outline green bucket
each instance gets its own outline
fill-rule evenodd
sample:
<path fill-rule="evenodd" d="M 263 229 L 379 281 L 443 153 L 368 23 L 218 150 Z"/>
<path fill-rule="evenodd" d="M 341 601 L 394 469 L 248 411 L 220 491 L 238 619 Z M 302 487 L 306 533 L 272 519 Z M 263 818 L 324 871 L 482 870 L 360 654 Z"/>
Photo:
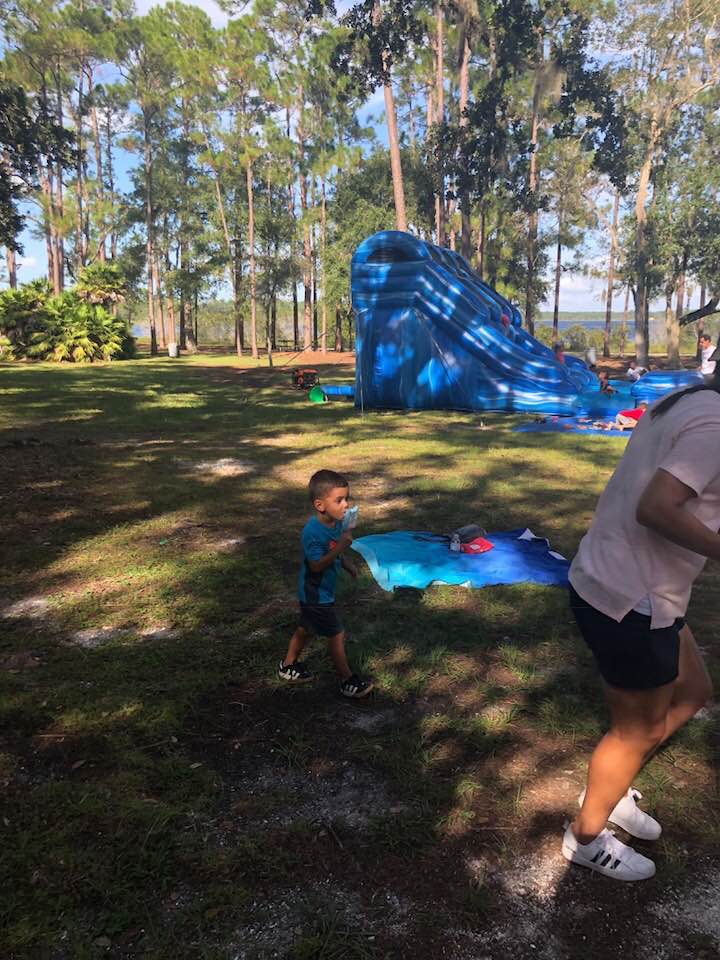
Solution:
<path fill-rule="evenodd" d="M 320 385 L 315 385 L 309 392 L 308 397 L 309 401 L 316 404 L 327 403 L 328 399 Z"/>

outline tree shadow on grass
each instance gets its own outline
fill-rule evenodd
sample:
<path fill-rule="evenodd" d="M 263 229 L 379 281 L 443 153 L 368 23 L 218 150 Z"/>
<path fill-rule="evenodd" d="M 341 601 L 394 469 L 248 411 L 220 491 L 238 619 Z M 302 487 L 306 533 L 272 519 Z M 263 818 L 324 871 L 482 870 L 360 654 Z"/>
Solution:
<path fill-rule="evenodd" d="M 10 789 L 10 818 L 23 842 L 8 851 L 15 913 L 46 916 L 36 943 L 51 944 L 62 923 L 72 929 L 64 956 L 79 956 L 98 931 L 110 930 L 117 956 L 132 956 L 140 916 L 147 948 L 157 956 L 196 955 L 213 943 L 222 957 L 249 946 L 270 956 L 273 903 L 327 897 L 326 883 L 349 896 L 368 956 L 433 956 L 534 955 L 529 930 L 549 957 L 576 957 L 582 917 L 603 941 L 640 952 L 646 931 L 628 918 L 645 914 L 656 886 L 615 889 L 566 869 L 558 854 L 563 817 L 573 812 L 587 754 L 599 732 L 600 697 L 590 659 L 577 645 L 562 591 L 538 587 L 434 588 L 421 595 L 384 595 L 365 572 L 342 595 L 354 662 L 376 675 L 377 691 L 367 704 L 340 701 L 325 657 L 313 652 L 317 684 L 289 690 L 273 674 L 293 624 L 298 532 L 308 511 L 304 486 L 311 471 L 326 464 L 348 472 L 362 508 L 362 534 L 391 529 L 447 530 L 471 519 L 497 530 L 529 525 L 570 555 L 587 524 L 599 476 L 609 473 L 621 449 L 604 438 L 528 437 L 497 429 L 478 432 L 465 414 L 359 415 L 347 406 L 318 410 L 298 401 L 283 387 L 260 388 L 262 403 L 228 413 L 222 380 L 198 407 L 172 410 L 147 428 L 142 400 L 124 414 L 109 401 L 94 426 L 96 444 L 25 467 L 29 478 L 62 485 L 35 490 L 12 534 L 20 546 L 38 503 L 48 507 L 41 524 L 59 538 L 21 554 L 12 568 L 23 590 L 62 595 L 48 621 L 15 620 L 3 643 L 39 647 L 45 662 L 39 670 L 8 677 L 4 746 Z M 687 783 L 697 791 L 692 817 L 671 811 L 684 846 L 701 855 L 712 841 L 707 763 L 696 744 Z M 252 471 L 236 478 L 180 476 L 176 459 L 202 460 L 215 455 L 248 460 Z M 185 515 L 223 535 L 232 530 L 247 539 L 233 552 L 210 551 L 174 525 Z M 127 634 L 89 651 L 64 642 L 78 626 L 101 625 L 108 619 Z M 78 509 L 87 501 L 103 506 L 81 522 L 48 512 L 72 486 Z M 139 627 L 154 618 L 180 627 L 175 639 L 142 640 Z M 653 763 L 647 782 L 674 783 L 677 775 L 662 753 Z M 674 862 L 680 885 L 687 856 L 670 841 L 661 860 L 666 875 Z M 299 911 L 297 942 L 312 934 L 317 917 Z M 7 476 L 18 477 L 29 448 L 20 448 Z M 101 592 L 81 591 L 95 573 L 105 581 Z"/>

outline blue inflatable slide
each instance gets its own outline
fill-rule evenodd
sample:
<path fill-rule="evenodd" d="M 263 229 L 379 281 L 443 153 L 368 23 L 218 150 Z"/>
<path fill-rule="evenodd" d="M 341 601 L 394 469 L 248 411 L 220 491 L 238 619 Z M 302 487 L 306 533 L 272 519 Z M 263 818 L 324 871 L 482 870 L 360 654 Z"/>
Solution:
<path fill-rule="evenodd" d="M 384 231 L 370 236 L 354 252 L 351 275 L 352 300 L 356 318 L 356 405 L 366 409 L 442 409 L 519 412 L 573 416 L 609 417 L 628 405 L 628 394 L 609 396 L 600 392 L 598 379 L 580 359 L 566 355 L 564 364 L 557 362 L 552 351 L 521 328 L 521 315 L 515 306 L 482 281 L 459 254 L 398 231 Z M 652 393 L 651 374 L 643 378 L 645 393 Z M 663 374 L 663 384 L 653 397 L 668 391 L 667 374 Z"/>

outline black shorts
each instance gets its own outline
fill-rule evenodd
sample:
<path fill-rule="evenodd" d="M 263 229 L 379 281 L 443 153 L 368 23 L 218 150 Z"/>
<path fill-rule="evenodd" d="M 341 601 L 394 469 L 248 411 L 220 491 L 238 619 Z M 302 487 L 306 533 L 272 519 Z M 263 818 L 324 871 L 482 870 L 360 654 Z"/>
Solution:
<path fill-rule="evenodd" d="M 343 627 L 338 618 L 334 603 L 324 604 L 308 604 L 300 602 L 300 620 L 303 627 L 310 632 L 325 637 L 332 637 L 343 632 Z"/>
<path fill-rule="evenodd" d="M 674 681 L 678 675 L 679 653 L 679 633 L 685 623 L 684 618 L 677 618 L 673 624 L 667 627 L 651 629 L 651 617 L 632 610 L 619 622 L 605 615 L 590 605 L 570 586 L 570 607 L 584 639 L 594 656 L 603 679 L 611 686 L 632 690 L 654 689 Z"/>

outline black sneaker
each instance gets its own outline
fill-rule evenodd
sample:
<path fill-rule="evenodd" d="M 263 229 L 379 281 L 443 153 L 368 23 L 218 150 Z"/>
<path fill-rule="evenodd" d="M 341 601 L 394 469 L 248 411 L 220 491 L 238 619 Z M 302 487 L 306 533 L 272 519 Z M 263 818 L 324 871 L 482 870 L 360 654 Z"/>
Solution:
<path fill-rule="evenodd" d="M 295 661 L 294 663 L 286 664 L 281 660 L 278 670 L 278 677 L 286 681 L 300 683 L 312 681 L 313 676 L 303 662 Z"/>
<path fill-rule="evenodd" d="M 372 690 L 374 685 L 372 681 L 363 679 L 354 674 L 340 684 L 340 690 L 341 694 L 349 698 L 354 698 L 358 699 L 367 696 Z"/>

